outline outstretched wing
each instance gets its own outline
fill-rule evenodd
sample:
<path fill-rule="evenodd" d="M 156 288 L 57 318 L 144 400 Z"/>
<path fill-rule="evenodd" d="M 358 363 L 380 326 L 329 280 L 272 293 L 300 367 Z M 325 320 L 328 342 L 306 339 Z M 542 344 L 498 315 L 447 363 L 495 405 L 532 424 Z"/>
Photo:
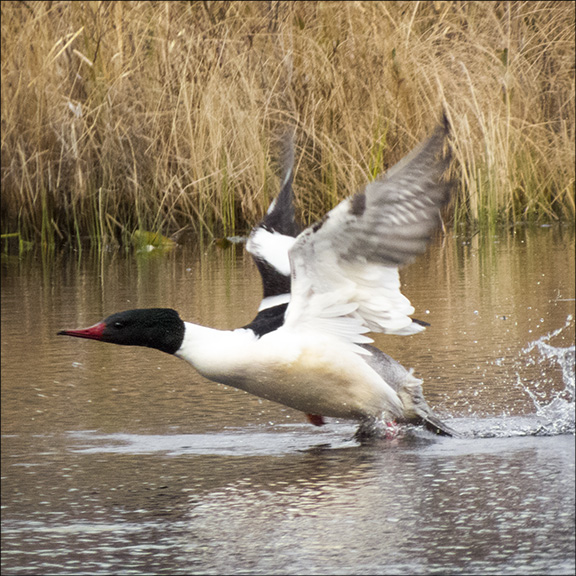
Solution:
<path fill-rule="evenodd" d="M 450 154 L 444 150 L 449 130 L 446 120 L 431 136 L 385 174 L 369 184 L 359 193 L 343 201 L 326 215 L 323 220 L 301 233 L 290 251 L 292 274 L 292 295 L 286 314 L 284 328 L 291 329 L 310 328 L 331 333 L 351 342 L 363 344 L 372 340 L 363 335 L 370 331 L 405 335 L 421 331 L 425 327 L 409 318 L 414 311 L 409 301 L 401 292 L 398 268 L 410 262 L 415 256 L 424 252 L 432 234 L 440 222 L 440 208 L 448 202 L 450 186 L 444 177 L 450 160 Z"/>
<path fill-rule="evenodd" d="M 247 249 L 251 254 L 260 272 L 263 285 L 263 299 L 258 310 L 263 310 L 276 305 L 287 303 L 290 297 L 290 263 L 288 253 L 301 229 L 295 218 L 292 186 L 294 175 L 294 150 L 292 137 L 285 139 L 282 157 L 282 169 L 283 173 L 280 193 L 270 206 L 264 218 L 252 231 L 247 242 Z"/>

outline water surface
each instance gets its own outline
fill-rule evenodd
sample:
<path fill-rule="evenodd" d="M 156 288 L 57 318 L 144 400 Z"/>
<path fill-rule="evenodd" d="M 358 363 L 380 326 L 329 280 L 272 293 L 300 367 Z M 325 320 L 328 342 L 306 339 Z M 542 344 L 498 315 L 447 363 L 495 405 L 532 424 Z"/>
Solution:
<path fill-rule="evenodd" d="M 223 250 L 214 246 L 189 246 L 165 253 L 119 254 L 65 253 L 4 258 L 2 274 L 2 571 L 6 574 L 246 574 L 492 574 L 565 574 L 574 573 L 574 235 L 571 227 L 523 229 L 490 237 L 446 237 L 402 273 L 403 289 L 417 310 L 415 316 L 432 324 L 425 333 L 407 338 L 378 336 L 377 344 L 423 379 L 428 402 L 464 437 L 458 439 L 440 438 L 418 428 L 403 428 L 395 439 L 382 439 L 362 445 L 353 440 L 354 424 L 330 418 L 322 429 L 308 425 L 301 413 L 204 380 L 182 361 L 154 350 L 116 346 L 55 336 L 60 328 L 85 327 L 116 311 L 137 307 L 174 307 L 187 320 L 227 329 L 250 323 L 261 297 L 258 272 L 240 244 Z"/>

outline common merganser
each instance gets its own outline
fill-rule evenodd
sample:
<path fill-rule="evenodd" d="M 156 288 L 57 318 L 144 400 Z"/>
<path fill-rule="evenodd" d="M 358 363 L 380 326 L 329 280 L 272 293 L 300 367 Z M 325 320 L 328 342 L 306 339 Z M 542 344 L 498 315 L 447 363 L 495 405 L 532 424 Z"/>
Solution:
<path fill-rule="evenodd" d="M 188 361 L 204 377 L 304 412 L 315 426 L 324 424 L 324 416 L 360 421 L 357 437 L 361 439 L 379 433 L 381 423 L 393 421 L 422 424 L 437 434 L 454 436 L 458 434 L 435 415 L 423 396 L 421 380 L 374 346 L 368 332 L 408 335 L 424 331 L 426 324 L 409 318 L 415 309 L 401 292 L 398 268 L 425 251 L 431 236 L 440 223 L 440 209 L 450 200 L 450 182 L 444 177 L 452 155 L 446 145 L 449 131 L 446 118 L 433 135 L 385 173 L 327 213 L 322 220 L 301 232 L 295 220 L 292 198 L 293 162 L 289 162 L 279 195 L 260 224 L 254 228 L 246 244 L 262 276 L 264 296 L 257 315 L 249 325 L 233 330 L 221 330 L 183 321 L 175 310 L 164 308 L 138 309 L 115 313 L 87 329 L 61 330 L 58 334 L 118 344 L 155 348 Z"/>

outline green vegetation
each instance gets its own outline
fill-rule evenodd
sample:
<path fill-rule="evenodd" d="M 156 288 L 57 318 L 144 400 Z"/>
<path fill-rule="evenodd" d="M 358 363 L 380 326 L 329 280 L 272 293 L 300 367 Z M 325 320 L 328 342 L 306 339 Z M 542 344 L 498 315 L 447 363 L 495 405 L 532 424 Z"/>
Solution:
<path fill-rule="evenodd" d="M 186 231 L 217 236 L 243 232 L 260 217 L 278 188 L 275 139 L 291 127 L 296 128 L 297 196 L 302 213 L 314 219 L 397 160 L 431 131 L 444 108 L 452 124 L 456 176 L 460 184 L 450 219 L 482 227 L 528 220 L 549 221 L 574 217 L 575 113 L 574 70 L 574 2 L 117 2 L 4 2 L 1 8 L 2 44 L 2 195 L 1 232 L 48 245 L 64 242 L 80 245 L 86 237 L 98 245 L 130 244 L 136 230 L 147 230 L 176 238 Z"/>

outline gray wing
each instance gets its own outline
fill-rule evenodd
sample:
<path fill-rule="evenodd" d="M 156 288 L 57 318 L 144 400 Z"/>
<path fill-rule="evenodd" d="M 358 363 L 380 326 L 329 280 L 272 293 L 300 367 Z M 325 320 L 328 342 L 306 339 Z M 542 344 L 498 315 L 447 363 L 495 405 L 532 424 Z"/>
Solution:
<path fill-rule="evenodd" d="M 292 295 L 286 314 L 286 329 L 296 329 L 300 326 L 313 326 L 315 330 L 324 330 L 355 343 L 370 341 L 363 334 L 370 331 L 398 334 L 413 334 L 425 328 L 413 322 L 409 316 L 415 311 L 407 298 L 401 293 L 398 268 L 424 252 L 433 233 L 440 223 L 440 210 L 449 200 L 450 186 L 444 177 L 450 160 L 449 151 L 444 151 L 449 130 L 446 121 L 431 136 L 385 174 L 367 185 L 363 191 L 343 201 L 326 215 L 323 220 L 301 233 L 290 251 L 292 278 Z"/>
<path fill-rule="evenodd" d="M 332 239 L 334 248 L 344 259 L 353 261 L 360 257 L 372 262 L 395 266 L 406 264 L 426 250 L 431 236 L 440 223 L 440 208 L 446 204 L 449 198 L 450 184 L 443 178 L 450 160 L 450 153 L 442 154 L 448 133 L 447 122 L 437 128 L 432 136 L 394 166 L 386 173 L 367 185 L 364 190 L 346 201 L 343 212 L 348 211 L 348 215 L 343 214 L 342 226 L 347 230 Z"/>

